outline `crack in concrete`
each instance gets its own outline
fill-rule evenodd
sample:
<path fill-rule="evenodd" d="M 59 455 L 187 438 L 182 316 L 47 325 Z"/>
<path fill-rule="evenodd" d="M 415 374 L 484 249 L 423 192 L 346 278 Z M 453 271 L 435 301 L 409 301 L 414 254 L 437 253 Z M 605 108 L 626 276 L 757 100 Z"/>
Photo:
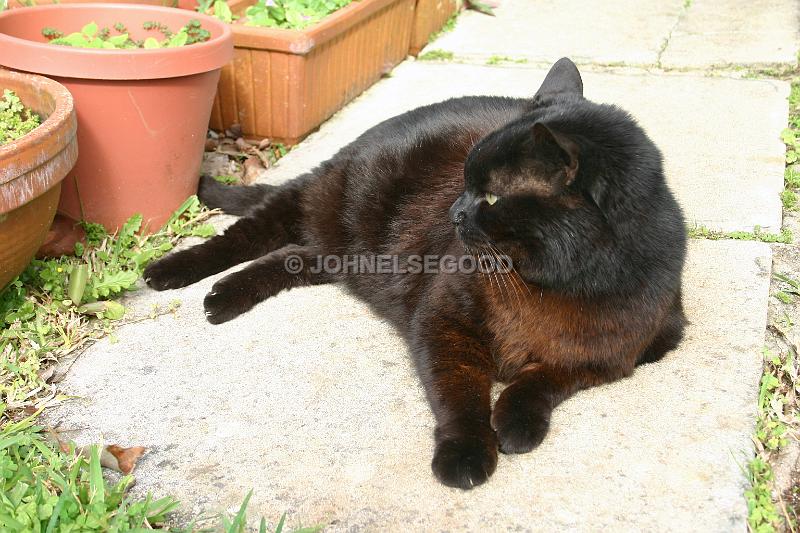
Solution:
<path fill-rule="evenodd" d="M 662 68 L 662 57 L 669 44 L 673 34 L 689 10 L 693 3 L 693 0 L 685 0 L 683 6 L 676 19 L 675 23 L 669 31 L 667 35 L 663 40 L 662 44 L 657 54 L 655 65 L 658 68 Z"/>

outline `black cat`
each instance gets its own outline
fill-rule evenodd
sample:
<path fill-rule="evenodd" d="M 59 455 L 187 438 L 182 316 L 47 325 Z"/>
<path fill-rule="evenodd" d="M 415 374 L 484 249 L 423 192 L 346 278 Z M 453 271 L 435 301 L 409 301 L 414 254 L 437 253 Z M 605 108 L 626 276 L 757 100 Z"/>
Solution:
<path fill-rule="evenodd" d="M 681 301 L 681 273 L 687 245 L 682 213 L 664 180 L 660 152 L 626 111 L 584 100 L 580 73 L 566 57 L 554 65 L 534 98 L 464 97 L 420 108 L 376 125 L 315 170 L 280 186 L 226 187 L 204 176 L 198 194 L 206 204 L 243 217 L 223 234 L 195 247 L 166 257 L 146 268 L 147 284 L 158 290 L 182 287 L 246 261 L 256 261 L 216 282 L 204 302 L 209 323 L 229 321 L 263 300 L 292 287 L 342 281 L 379 314 L 389 319 L 407 340 L 436 419 L 433 471 L 444 484 L 467 489 L 486 481 L 496 468 L 497 452 L 524 453 L 539 445 L 547 432 L 552 409 L 575 391 L 629 376 L 637 364 L 657 360 L 680 342 L 685 321 Z M 511 258 L 512 271 L 483 273 L 468 268 L 432 273 L 406 268 L 426 256 Z M 373 258 L 384 254 L 398 259 L 391 272 L 318 269 L 318 256 Z M 492 409 L 489 390 L 494 380 L 510 383 Z"/>

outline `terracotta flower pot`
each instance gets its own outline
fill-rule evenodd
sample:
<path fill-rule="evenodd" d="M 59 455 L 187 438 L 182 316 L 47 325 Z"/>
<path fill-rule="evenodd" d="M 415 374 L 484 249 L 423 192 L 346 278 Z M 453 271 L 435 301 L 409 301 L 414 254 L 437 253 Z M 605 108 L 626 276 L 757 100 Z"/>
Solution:
<path fill-rule="evenodd" d="M 26 267 L 45 238 L 56 211 L 62 181 L 77 160 L 76 119 L 72 96 L 62 85 L 44 77 L 7 71 L 0 68 L 0 94 L 5 88 L 14 91 L 26 107 L 36 112 L 43 120 L 39 127 L 15 141 L 0 146 L 0 290 Z"/>
<path fill-rule="evenodd" d="M 304 30 L 273 29 L 232 24 L 235 48 L 234 61 L 223 70 L 211 119 L 212 129 L 225 129 L 237 122 L 247 136 L 264 137 L 294 145 L 347 103 L 366 89 L 407 56 L 414 10 L 415 0 L 358 0 L 331 14 L 318 23 Z M 253 0 L 233 0 L 228 4 L 235 13 L 242 15 Z"/>
<path fill-rule="evenodd" d="M 457 12 L 458 8 L 456 0 L 417 0 L 416 5 L 409 50 L 409 54 L 416 56 L 428 42 L 431 36 L 442 28 L 449 18 Z"/>
<path fill-rule="evenodd" d="M 187 197 L 196 192 L 206 132 L 220 70 L 232 57 L 232 35 L 227 25 L 211 17 L 178 9 L 126 4 L 61 4 L 10 10 L 0 14 L 0 64 L 14 69 L 46 75 L 64 84 L 74 96 L 79 126 L 77 133 L 82 155 L 64 183 L 58 211 L 71 219 L 98 222 L 113 232 L 134 213 L 141 213 L 150 230 L 158 229 Z M 173 29 L 181 28 L 192 19 L 199 19 L 212 36 L 209 41 L 179 48 L 120 50 L 83 49 L 48 44 L 41 33 L 43 27 L 53 27 L 67 33 L 76 31 L 93 20 L 101 27 L 111 27 L 118 22 L 124 23 L 135 40 L 151 35 L 141 28 L 145 21 L 158 21 Z"/>

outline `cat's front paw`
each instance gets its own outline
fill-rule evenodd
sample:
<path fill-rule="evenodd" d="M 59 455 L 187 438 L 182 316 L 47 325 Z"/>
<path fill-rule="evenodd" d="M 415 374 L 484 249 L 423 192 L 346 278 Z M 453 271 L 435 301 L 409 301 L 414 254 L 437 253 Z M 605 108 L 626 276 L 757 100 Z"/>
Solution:
<path fill-rule="evenodd" d="M 497 464 L 497 442 L 493 431 L 489 430 L 467 431 L 460 431 L 454 432 L 437 430 L 442 436 L 438 438 L 432 464 L 432 469 L 439 481 L 448 486 L 466 490 L 471 489 L 487 481 L 494 472 Z"/>
<path fill-rule="evenodd" d="M 527 393 L 521 390 L 516 390 L 513 385 L 504 390 L 495 405 L 492 415 L 492 426 L 496 432 L 501 452 L 507 454 L 516 454 L 530 452 L 542 442 L 548 431 L 552 409 L 550 402 L 543 396 Z M 526 397 L 515 397 L 524 394 Z"/>
<path fill-rule="evenodd" d="M 254 305 L 253 300 L 251 297 L 253 288 L 242 287 L 232 279 L 224 278 L 212 286 L 211 290 L 206 296 L 204 300 L 204 306 L 206 318 L 211 324 L 220 324 L 231 320 L 251 309 Z"/>
<path fill-rule="evenodd" d="M 198 281 L 204 277 L 197 273 L 196 259 L 184 251 L 171 254 L 148 265 L 145 269 L 143 275 L 146 283 L 152 288 L 159 291 L 180 288 L 187 286 Z"/>

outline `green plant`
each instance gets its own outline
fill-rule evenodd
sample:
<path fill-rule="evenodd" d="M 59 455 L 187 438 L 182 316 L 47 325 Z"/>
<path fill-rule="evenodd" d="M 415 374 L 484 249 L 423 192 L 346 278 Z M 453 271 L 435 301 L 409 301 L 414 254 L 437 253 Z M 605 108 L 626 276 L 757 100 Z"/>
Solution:
<path fill-rule="evenodd" d="M 748 510 L 748 523 L 750 530 L 759 533 L 772 533 L 778 530 L 781 522 L 779 513 L 772 499 L 770 488 L 773 477 L 773 473 L 770 464 L 757 456 L 747 464 L 747 475 L 751 487 L 744 492 Z"/>
<path fill-rule="evenodd" d="M 85 25 L 80 31 L 65 35 L 60 30 L 49 27 L 43 28 L 42 35 L 49 39 L 50 44 L 70 46 L 81 48 L 108 49 L 134 49 L 141 48 L 146 49 L 171 48 L 184 46 L 206 41 L 210 38 L 210 33 L 201 27 L 200 21 L 192 20 L 175 33 L 161 23 L 150 21 L 143 23 L 143 29 L 150 31 L 154 30 L 160 32 L 163 36 L 162 41 L 152 36 L 142 40 L 134 40 L 130 37 L 126 27 L 121 23 L 117 23 L 112 27 L 117 34 L 111 35 L 112 30 L 108 28 L 101 28 L 94 22 Z"/>
<path fill-rule="evenodd" d="M 160 231 L 149 235 L 141 235 L 142 217 L 134 214 L 116 235 L 110 235 L 98 224 L 83 224 L 87 234 L 86 245 L 76 244 L 74 254 L 45 260 L 34 259 L 23 273 L 0 292 L 0 401 L 15 410 L 37 405 L 37 400 L 43 395 L 51 394 L 51 387 L 46 383 L 45 372 L 56 361 L 84 345 L 113 331 L 113 322 L 122 318 L 125 313 L 124 306 L 112 300 L 127 291 L 135 289 L 137 281 L 148 263 L 172 248 L 179 238 L 191 235 L 205 237 L 215 234 L 213 227 L 203 222 L 210 212 L 202 209 L 198 199 L 192 196 L 178 209 Z"/>
<path fill-rule="evenodd" d="M 455 27 L 458 18 L 459 12 L 457 11 L 452 15 L 451 15 L 441 28 L 437 31 L 430 35 L 428 42 L 432 42 L 437 39 L 444 34 L 451 32 Z"/>
<path fill-rule="evenodd" d="M 789 189 L 786 189 L 780 193 L 780 196 L 784 209 L 789 210 L 794 210 L 797 206 L 798 199 L 797 194 L 793 191 Z"/>
<path fill-rule="evenodd" d="M 700 238 L 712 240 L 720 240 L 724 239 L 739 240 L 747 240 L 771 243 L 791 244 L 793 240 L 792 232 L 787 228 L 782 228 L 780 234 L 768 233 L 763 232 L 759 226 L 756 226 L 752 232 L 739 231 L 727 232 L 723 232 L 709 229 L 703 226 L 688 227 L 688 236 L 691 238 Z"/>
<path fill-rule="evenodd" d="M 256 4 L 246 9 L 246 25 L 253 26 L 295 29 L 303 29 L 316 23 L 328 15 L 348 5 L 353 0 L 258 0 Z"/>
<path fill-rule="evenodd" d="M 504 56 L 493 55 L 486 61 L 486 65 L 498 65 L 506 63 L 524 64 L 529 61 L 525 58 L 515 58 Z"/>
<path fill-rule="evenodd" d="M 166 516 L 179 505 L 171 496 L 155 500 L 148 494 L 144 500 L 133 500 L 125 494 L 133 481 L 132 475 L 124 476 L 112 485 L 104 479 L 100 464 L 100 452 L 98 447 L 93 447 L 88 460 L 73 453 L 65 453 L 45 439 L 41 428 L 34 425 L 35 416 L 31 416 L 19 422 L 6 424 L 0 431 L 0 530 L 12 532 L 35 531 L 59 532 L 124 531 L 150 528 L 163 522 Z"/>
<path fill-rule="evenodd" d="M 236 176 L 228 175 L 219 175 L 213 177 L 217 182 L 228 185 L 237 184 L 240 180 Z"/>
<path fill-rule="evenodd" d="M 40 125 L 40 117 L 29 109 L 25 108 L 18 96 L 12 91 L 5 89 L 3 92 L 3 96 L 0 100 L 0 145 L 10 142 L 19 138 L 28 133 Z"/>
<path fill-rule="evenodd" d="M 434 49 L 419 55 L 417 59 L 420 61 L 450 61 L 454 59 L 454 54 L 453 52 L 436 49 Z"/>

